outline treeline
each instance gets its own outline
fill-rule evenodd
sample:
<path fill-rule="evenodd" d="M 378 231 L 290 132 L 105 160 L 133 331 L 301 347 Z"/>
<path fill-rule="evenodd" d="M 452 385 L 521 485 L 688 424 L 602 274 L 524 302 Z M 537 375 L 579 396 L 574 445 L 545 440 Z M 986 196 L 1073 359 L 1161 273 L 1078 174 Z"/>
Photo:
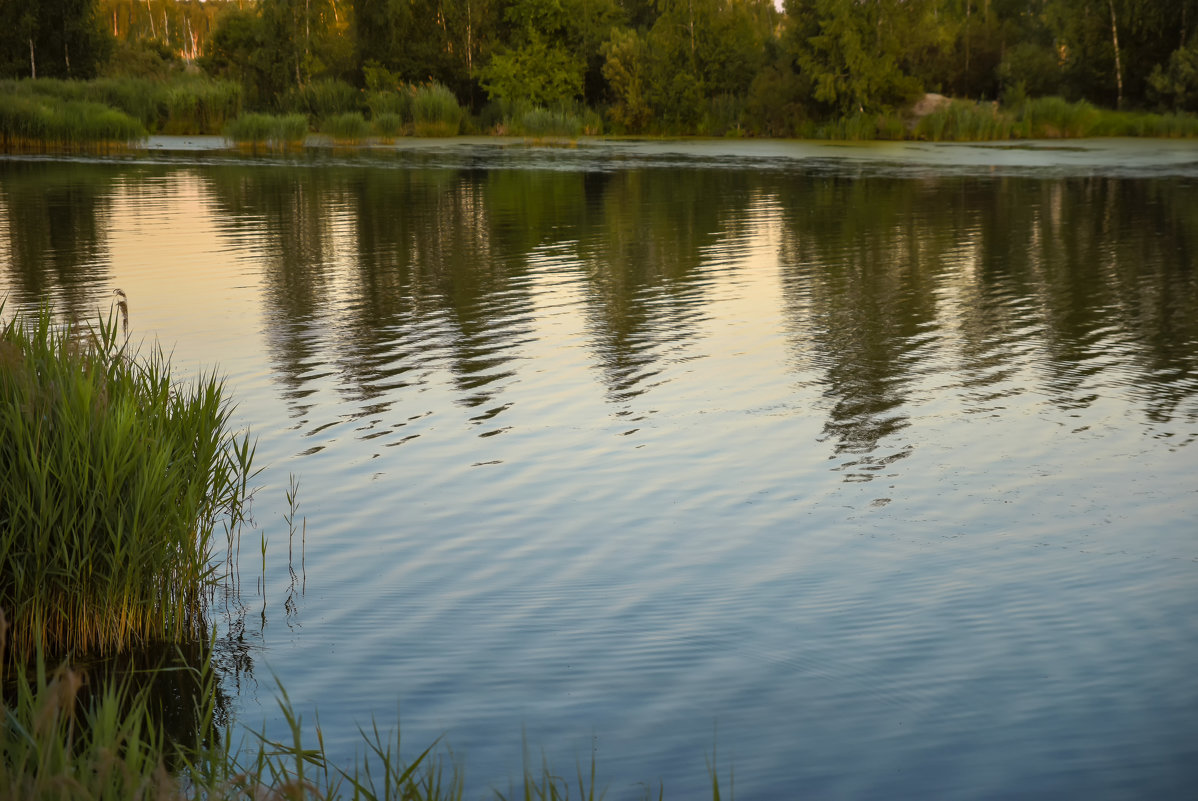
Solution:
<path fill-rule="evenodd" d="M 493 129 L 522 110 L 541 109 L 570 114 L 612 132 L 801 135 L 817 123 L 886 113 L 907 107 L 925 92 L 1014 105 L 1028 97 L 1057 96 L 1113 109 L 1198 112 L 1198 0 L 787 0 L 781 10 L 770 0 L 208 0 L 10 0 L 0 7 L 0 77 L 92 77 L 98 75 L 166 75 L 187 66 L 239 85 L 246 110 L 324 114 L 371 111 L 370 94 L 434 85 L 445 86 L 485 129 Z"/>

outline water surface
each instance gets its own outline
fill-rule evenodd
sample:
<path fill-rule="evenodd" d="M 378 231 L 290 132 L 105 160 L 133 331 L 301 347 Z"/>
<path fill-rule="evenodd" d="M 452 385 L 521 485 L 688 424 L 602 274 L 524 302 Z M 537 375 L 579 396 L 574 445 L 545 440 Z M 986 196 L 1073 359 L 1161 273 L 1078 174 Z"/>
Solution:
<path fill-rule="evenodd" d="M 278 728 L 272 674 L 309 718 L 317 704 L 327 744 L 342 758 L 358 747 L 356 725 L 400 720 L 413 755 L 442 733 L 466 769 L 469 798 L 507 787 L 521 767 L 521 734 L 565 776 L 594 755 L 610 798 L 638 797 L 662 781 L 668 798 L 701 797 L 713 747 L 739 798 L 1187 797 L 1198 777 L 1198 243 L 1198 152 L 1183 143 L 1032 143 L 1025 147 L 667 142 L 538 149 L 485 141 L 268 159 L 195 148 L 113 160 L 0 160 L 0 287 L 8 314 L 47 301 L 77 317 L 108 308 L 114 287 L 127 292 L 134 335 L 163 341 L 184 374 L 219 365 L 266 467 L 243 548 L 243 601 L 222 624 L 238 718 Z M 307 526 L 288 547 L 284 493 L 294 473 Z M 266 598 L 253 597 L 260 537 L 269 538 Z"/>

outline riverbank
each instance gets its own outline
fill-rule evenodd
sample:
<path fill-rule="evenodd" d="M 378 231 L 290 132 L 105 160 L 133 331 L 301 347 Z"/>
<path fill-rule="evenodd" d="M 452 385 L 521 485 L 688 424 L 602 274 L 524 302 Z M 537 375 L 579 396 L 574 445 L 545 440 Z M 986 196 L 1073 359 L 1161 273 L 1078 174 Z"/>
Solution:
<path fill-rule="evenodd" d="M 0 80 L 0 153 L 38 153 L 111 150 L 158 135 L 220 135 L 246 148 L 300 148 L 313 137 L 341 145 L 389 144 L 409 139 L 450 138 L 465 134 L 554 142 L 576 141 L 609 133 L 602 113 L 582 107 L 570 109 L 523 108 L 489 109 L 476 116 L 456 104 L 451 94 L 431 86 L 414 91 L 406 103 L 380 104 L 372 95 L 350 96 L 339 104 L 275 114 L 242 112 L 238 87 L 225 82 L 195 77 L 172 83 L 130 78 L 87 81 L 33 80 Z M 927 95 L 908 108 L 877 114 L 857 114 L 838 119 L 795 121 L 796 139 L 851 141 L 977 142 L 1119 137 L 1188 138 L 1198 137 L 1198 114 L 1104 110 L 1084 101 L 1071 102 L 1058 97 L 1023 98 L 1008 105 Z M 725 128 L 723 139 L 761 139 L 738 123 Z M 699 132 L 677 131 L 681 136 Z"/>

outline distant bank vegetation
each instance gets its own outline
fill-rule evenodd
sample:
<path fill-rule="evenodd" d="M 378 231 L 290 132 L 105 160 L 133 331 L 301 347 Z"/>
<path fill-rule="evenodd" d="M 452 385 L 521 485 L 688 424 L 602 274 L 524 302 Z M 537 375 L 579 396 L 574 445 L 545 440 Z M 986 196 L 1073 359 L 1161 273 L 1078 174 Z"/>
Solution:
<path fill-rule="evenodd" d="M 181 3 L 170 0 L 41 0 L 0 7 L 0 130 L 6 150 L 124 141 L 149 134 L 225 134 L 237 141 L 266 144 L 298 140 L 293 115 L 303 115 L 307 131 L 343 143 L 479 132 L 567 138 L 586 134 L 955 139 L 1112 135 L 1191 136 L 1198 111 L 1198 0 L 786 0 L 781 9 L 771 0 L 511 0 L 499 3 L 452 4 L 423 0 L 394 4 L 331 0 Z M 957 101 L 916 118 L 909 111 L 929 91 Z"/>

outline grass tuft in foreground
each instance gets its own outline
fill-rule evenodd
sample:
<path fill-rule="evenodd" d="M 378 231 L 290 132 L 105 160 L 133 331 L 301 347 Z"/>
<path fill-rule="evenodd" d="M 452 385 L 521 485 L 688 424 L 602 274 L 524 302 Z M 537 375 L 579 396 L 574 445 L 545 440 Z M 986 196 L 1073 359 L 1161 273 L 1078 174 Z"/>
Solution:
<path fill-rule="evenodd" d="M 253 453 L 248 438 L 237 439 L 227 428 L 231 408 L 215 375 L 201 376 L 188 387 L 175 384 L 166 357 L 157 348 L 143 357 L 130 353 L 114 318 L 85 327 L 55 325 L 48 308 L 30 319 L 16 318 L 0 327 L 0 606 L 9 613 L 8 649 L 13 661 L 28 661 L 40 647 L 53 654 L 104 654 L 151 642 L 179 642 L 206 636 L 205 591 L 215 576 L 210 556 L 214 530 L 219 523 L 236 524 L 246 494 Z"/>

